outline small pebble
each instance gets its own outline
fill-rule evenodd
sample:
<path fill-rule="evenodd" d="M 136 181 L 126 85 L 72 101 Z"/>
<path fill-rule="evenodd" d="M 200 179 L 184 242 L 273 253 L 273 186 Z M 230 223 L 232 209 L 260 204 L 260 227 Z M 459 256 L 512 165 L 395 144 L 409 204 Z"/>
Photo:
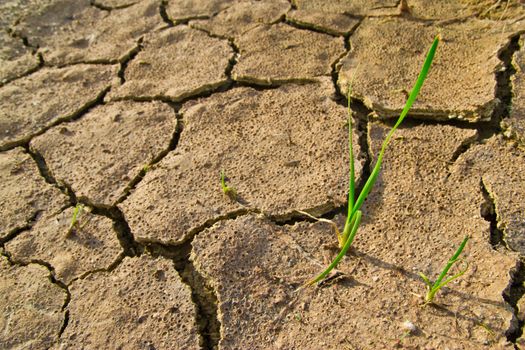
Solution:
<path fill-rule="evenodd" d="M 417 327 L 411 322 L 407 320 L 402 324 L 403 330 L 404 330 L 410 333 L 412 333 L 416 331 Z"/>

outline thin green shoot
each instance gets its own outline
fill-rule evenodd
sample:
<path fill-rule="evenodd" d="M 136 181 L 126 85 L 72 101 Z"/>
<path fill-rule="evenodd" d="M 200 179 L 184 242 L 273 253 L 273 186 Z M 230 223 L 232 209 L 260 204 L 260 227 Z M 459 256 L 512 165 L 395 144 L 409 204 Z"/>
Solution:
<path fill-rule="evenodd" d="M 458 248 L 454 254 L 450 259 L 434 283 L 432 283 L 428 277 L 422 273 L 418 273 L 427 286 L 428 290 L 426 295 L 424 299 L 425 305 L 433 302 L 433 300 L 436 294 L 440 289 L 461 276 L 467 271 L 468 267 L 468 263 L 465 263 L 465 267 L 461 271 L 454 275 L 448 278 L 443 281 L 451 267 L 458 261 L 460 255 L 469 239 L 468 234 L 463 240 Z"/>
<path fill-rule="evenodd" d="M 226 184 L 226 176 L 224 171 L 222 169 L 221 171 L 220 178 L 221 186 L 223 193 L 229 197 L 230 199 L 235 200 L 237 199 L 237 192 L 235 188 Z"/>
<path fill-rule="evenodd" d="M 348 213 L 351 213 L 353 211 L 355 198 L 355 176 L 354 159 L 352 129 L 352 118 L 351 99 L 351 95 L 353 84 L 355 79 L 356 73 L 354 74 L 348 88 L 347 100 L 348 102 L 347 106 L 348 124 L 349 153 L 349 181 L 348 204 Z M 345 225 L 341 239 L 339 239 L 339 248 L 343 248 L 345 243 L 348 239 L 350 233 L 349 228 L 353 227 L 353 221 L 355 221 L 355 216 L 353 217 L 348 216 Z M 359 67 L 359 65 L 356 69 L 356 72 Z"/>
<path fill-rule="evenodd" d="M 355 201 L 355 179 L 353 157 L 352 141 L 351 136 L 352 130 L 350 105 L 352 84 L 351 83 L 348 90 L 349 118 L 349 150 L 350 160 L 349 183 L 348 213 L 340 242 L 341 251 L 327 268 L 314 278 L 305 284 L 310 285 L 321 282 L 338 264 L 345 255 L 353 242 L 361 220 L 362 214 L 360 209 L 376 181 L 379 174 L 384 154 L 393 134 L 405 118 L 416 99 L 423 84 L 427 76 L 437 48 L 440 38 L 438 34 L 435 38 L 429 50 L 416 82 L 397 121 L 384 140 L 375 165 L 361 192 Z"/>
<path fill-rule="evenodd" d="M 90 220 L 86 220 L 83 225 L 80 225 L 80 218 L 84 212 L 85 211 L 90 211 L 85 209 L 84 205 L 80 203 L 78 203 L 73 210 L 73 214 L 71 220 L 68 230 L 66 234 L 66 237 L 70 236 L 73 232 L 73 231 L 77 229 L 79 230 L 83 228 L 88 222 Z"/>

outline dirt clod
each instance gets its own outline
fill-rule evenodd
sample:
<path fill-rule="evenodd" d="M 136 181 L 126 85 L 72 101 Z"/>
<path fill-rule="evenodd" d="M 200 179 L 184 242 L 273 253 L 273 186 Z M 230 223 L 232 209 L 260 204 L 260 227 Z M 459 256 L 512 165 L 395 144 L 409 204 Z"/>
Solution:
<path fill-rule="evenodd" d="M 10 151 L 0 153 L 0 182 L 2 186 L 0 190 L 0 240 L 4 240 L 17 230 L 27 228 L 40 218 L 51 215 L 57 212 L 68 203 L 68 198 L 61 193 L 59 189 L 47 183 L 40 174 L 37 165 L 29 155 L 25 153 L 22 149 L 18 148 Z"/>
<path fill-rule="evenodd" d="M 393 117 L 399 115 L 406 101 L 408 93 L 415 82 L 430 43 L 436 35 L 441 34 L 442 40 L 426 81 L 410 113 L 421 118 L 442 120 L 455 119 L 465 120 L 471 122 L 488 121 L 499 102 L 494 93 L 497 83 L 494 77 L 494 71 L 502 65 L 496 54 L 509 42 L 503 26 L 490 21 L 472 20 L 456 23 L 441 25 L 410 21 L 402 18 L 370 18 L 363 21 L 350 40 L 351 50 L 342 61 L 338 84 L 342 91 L 346 91 L 349 82 L 355 77 L 352 95 L 382 117 Z M 366 66 L 358 64 L 366 60 Z"/>
<path fill-rule="evenodd" d="M 233 79 L 244 82 L 268 85 L 290 81 L 298 81 L 311 80 L 316 77 L 331 75 L 331 66 L 344 52 L 344 43 L 342 38 L 334 38 L 324 34 L 297 29 L 283 24 L 278 24 L 273 26 L 262 25 L 248 32 L 235 41 L 240 51 L 240 57 L 232 72 Z"/>
<path fill-rule="evenodd" d="M 199 340 L 195 320 L 195 307 L 191 301 L 191 292 L 187 286 L 182 283 L 171 261 L 160 258 L 155 259 L 144 255 L 138 258 L 127 258 L 111 273 L 102 272 L 93 274 L 72 284 L 70 288 L 71 300 L 67 308 L 69 312 L 69 323 L 62 336 L 56 349 L 73 348 L 80 344 L 90 344 L 93 348 L 172 349 L 199 349 Z"/>
<path fill-rule="evenodd" d="M 92 271 L 107 269 L 117 260 L 121 253 L 121 249 L 111 220 L 88 212 L 88 208 L 84 208 L 78 215 L 76 224 L 72 227 L 73 208 L 69 208 L 58 214 L 41 220 L 30 230 L 21 234 L 6 244 L 6 250 L 14 261 L 28 263 L 34 260 L 44 262 L 54 269 L 56 279 L 67 285 L 73 280 L 80 277 L 86 273 Z"/>
<path fill-rule="evenodd" d="M 46 68 L 26 77 L 11 82 L 0 88 L 0 151 L 26 142 L 32 137 L 42 132 L 51 126 L 59 122 L 76 116 L 93 104 L 104 94 L 111 85 L 116 77 L 116 66 L 80 65 L 57 69 L 53 68 Z"/>
<path fill-rule="evenodd" d="M 169 105 L 159 102 L 148 102 L 144 103 L 127 101 L 106 104 L 92 109 L 79 120 L 56 127 L 36 138 L 30 144 L 31 148 L 44 157 L 50 170 L 59 182 L 65 183 L 72 188 L 77 197 L 84 198 L 91 203 L 109 207 L 125 194 L 126 187 L 162 152 L 168 148 L 177 127 L 177 121 L 174 111 Z"/>
<path fill-rule="evenodd" d="M 24 266 L 11 266 L 5 257 L 0 257 L 0 330 L 0 343 L 4 349 L 19 349 L 23 348 L 40 349 L 46 349 L 52 346 L 58 339 L 58 335 L 63 323 L 65 315 L 62 309 L 67 297 L 66 291 L 50 281 L 50 273 L 45 267 L 35 264 Z"/>
<path fill-rule="evenodd" d="M 224 86 L 227 82 L 225 71 L 233 53 L 227 41 L 209 37 L 208 35 L 201 31 L 185 27 L 178 27 L 168 29 L 156 35 L 151 35 L 145 38 L 142 51 L 131 61 L 125 72 L 126 82 L 111 96 L 118 98 L 151 99 L 155 98 L 164 100 L 179 101 L 189 97 L 212 91 L 220 86 Z"/>

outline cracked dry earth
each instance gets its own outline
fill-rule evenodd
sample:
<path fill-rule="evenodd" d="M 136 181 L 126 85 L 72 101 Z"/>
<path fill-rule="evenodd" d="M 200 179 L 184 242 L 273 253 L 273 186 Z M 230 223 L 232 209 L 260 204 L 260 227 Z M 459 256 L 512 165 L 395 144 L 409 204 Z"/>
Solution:
<path fill-rule="evenodd" d="M 0 0 L 0 349 L 525 349 L 525 4 L 516 0 L 83 0 Z M 359 187 L 369 175 L 384 138 L 404 104 L 434 35 L 443 36 L 430 74 L 406 122 L 395 132 L 377 182 L 363 208 L 363 221 L 353 246 L 338 267 L 339 276 L 318 287 L 298 290 L 304 282 L 322 270 L 336 255 L 334 234 L 329 224 L 305 218 L 298 210 L 335 221 L 341 228 L 346 218 L 349 155 L 346 90 L 352 80 L 353 141 Z M 434 305 L 421 307 L 425 286 L 417 273 L 435 277 L 467 233 L 471 238 L 462 256 L 471 264 L 465 275 L 440 291 Z M 218 179 L 222 169 L 239 196 L 234 200 L 223 194 Z M 416 328 L 407 333 L 406 320 Z"/>

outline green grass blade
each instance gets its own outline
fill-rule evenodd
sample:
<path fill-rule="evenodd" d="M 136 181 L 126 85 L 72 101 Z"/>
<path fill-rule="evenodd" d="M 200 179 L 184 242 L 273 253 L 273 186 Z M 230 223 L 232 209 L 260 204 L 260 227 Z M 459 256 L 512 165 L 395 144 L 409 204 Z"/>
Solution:
<path fill-rule="evenodd" d="M 332 269 L 336 267 L 351 245 L 354 239 L 359 226 L 362 214 L 360 210 L 361 206 L 371 190 L 378 177 L 383 157 L 386 149 L 394 132 L 404 119 L 415 100 L 427 76 L 437 48 L 440 38 L 436 36 L 431 47 L 428 52 L 422 68 L 418 76 L 417 80 L 397 121 L 384 140 L 374 168 L 363 189 L 354 203 L 355 181 L 353 170 L 353 157 L 351 137 L 351 122 L 349 119 L 350 161 L 349 208 L 343 234 L 343 240 L 344 244 L 340 252 L 326 270 L 306 284 L 309 285 L 318 282 L 325 278 Z M 350 92 L 349 94 L 349 107 L 350 105 Z M 348 239 L 344 239 L 348 234 Z"/>
<path fill-rule="evenodd" d="M 447 264 L 439 276 L 434 283 L 433 288 L 434 288 L 440 285 L 442 280 L 447 274 L 449 270 L 457 260 L 459 256 L 463 250 L 466 244 L 470 237 L 467 235 L 463 240 L 458 248 L 454 254 L 449 260 Z"/>
<path fill-rule="evenodd" d="M 349 141 L 349 155 L 350 159 L 349 182 L 348 207 L 348 213 L 352 212 L 354 204 L 355 198 L 355 178 L 354 159 L 353 148 L 352 125 L 352 118 L 351 103 L 351 99 L 352 83 L 351 83 L 348 90 L 348 119 Z"/>
<path fill-rule="evenodd" d="M 450 277 L 440 284 L 434 288 L 440 289 L 452 281 L 463 275 L 468 269 L 469 265 L 467 261 L 466 264 L 465 268 L 456 274 L 451 277 Z"/>
<path fill-rule="evenodd" d="M 460 277 L 468 270 L 469 265 L 467 262 L 465 268 L 458 273 L 447 279 L 443 282 L 438 285 L 434 284 L 434 286 L 430 288 L 425 297 L 425 303 L 431 303 L 433 300 L 437 292 L 443 287 L 454 280 Z"/>
<path fill-rule="evenodd" d="M 362 214 L 361 211 L 357 211 L 355 215 L 356 215 L 352 229 L 351 233 L 349 236 L 340 252 L 330 265 L 321 273 L 316 277 L 307 283 L 306 285 L 311 285 L 317 283 L 321 281 L 337 266 L 340 261 L 346 254 L 348 250 L 352 244 L 360 224 Z"/>
<path fill-rule="evenodd" d="M 393 134 L 404 119 L 416 99 L 419 92 L 427 76 L 436 51 L 437 46 L 439 42 L 439 36 L 436 36 L 431 47 L 428 52 L 422 68 L 418 76 L 417 80 L 397 121 L 393 128 L 390 131 L 384 141 L 377 160 L 373 170 L 358 198 L 355 203 L 352 214 L 356 211 L 359 210 L 372 188 L 378 176 L 385 151 Z"/>
<path fill-rule="evenodd" d="M 348 217 L 347 216 L 347 221 L 344 228 L 341 241 L 339 247 L 341 248 L 343 247 L 351 232 L 351 228 L 353 227 L 354 222 L 356 218 L 356 217 L 355 213 L 351 218 L 349 217 Z M 351 219 L 349 221 L 348 218 L 349 218 Z"/>

